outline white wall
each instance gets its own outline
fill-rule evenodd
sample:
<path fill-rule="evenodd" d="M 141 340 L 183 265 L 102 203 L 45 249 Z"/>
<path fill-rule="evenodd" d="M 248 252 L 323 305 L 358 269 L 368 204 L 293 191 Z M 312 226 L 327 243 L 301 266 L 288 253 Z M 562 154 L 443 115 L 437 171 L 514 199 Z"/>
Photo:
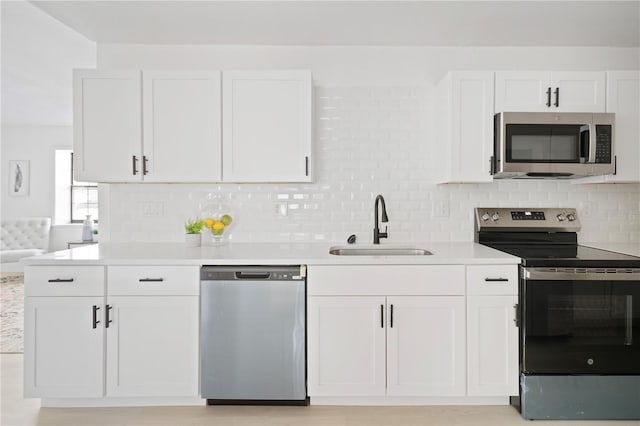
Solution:
<path fill-rule="evenodd" d="M 461 48 L 439 47 L 326 47 L 274 46 L 150 45 L 98 44 L 98 68 L 191 69 L 209 68 L 216 69 L 229 69 L 300 68 L 313 70 L 314 84 L 323 87 L 346 86 L 432 86 L 449 70 L 481 69 L 486 70 L 577 70 L 640 69 L 640 48 L 560 48 L 546 47 L 530 48 L 508 47 L 473 47 Z"/>
<path fill-rule="evenodd" d="M 581 241 L 638 241 L 640 237 L 640 185 L 574 185 L 566 181 L 498 181 L 490 184 L 436 185 L 433 167 L 439 159 L 428 156 L 438 142 L 434 137 L 434 86 L 448 69 L 533 69 L 584 70 L 639 69 L 639 49 L 597 48 L 418 48 L 349 47 L 164 46 L 98 45 L 98 65 L 103 68 L 209 68 L 232 69 L 275 68 L 307 68 L 313 70 L 315 89 L 315 131 L 317 180 L 314 184 L 212 185 L 107 185 L 101 193 L 101 241 L 183 241 L 182 224 L 186 218 L 199 215 L 212 197 L 229 206 L 238 222 L 232 236 L 235 241 L 311 241 L 344 242 L 349 234 L 356 233 L 360 241 L 370 241 L 373 225 L 373 200 L 379 192 L 386 197 L 389 215 L 389 241 L 473 240 L 472 209 L 477 206 L 520 207 L 577 207 L 582 219 Z M 450 211 L 448 217 L 433 215 L 433 205 L 446 200 Z M 286 217 L 274 212 L 286 205 Z"/>
<path fill-rule="evenodd" d="M 72 122 L 72 81 L 71 68 L 94 68 L 96 63 L 96 45 L 83 36 L 67 27 L 38 8 L 23 0 L 0 1 L 1 18 L 2 96 L 2 125 L 70 126 Z"/>
<path fill-rule="evenodd" d="M 72 149 L 72 126 L 2 126 L 1 133 L 2 142 L 0 154 L 2 173 L 0 177 L 0 184 L 1 204 L 0 215 L 4 218 L 45 216 L 53 219 L 54 207 L 54 149 Z M 28 160 L 30 165 L 29 192 L 28 196 L 18 197 L 9 195 L 9 164 L 10 160 Z M 81 225 L 69 225 L 60 229 L 54 226 L 50 240 L 50 246 L 54 249 L 62 249 L 67 247 L 65 242 L 79 240 L 81 236 Z"/>
<path fill-rule="evenodd" d="M 12 126 L 3 126 L 1 134 L 2 139 L 1 150 L 2 166 L 3 172 L 0 178 L 0 189 L 2 204 L 1 211 L 2 217 L 43 216 L 52 217 L 54 209 L 54 152 L 56 148 L 72 148 L 72 127 L 66 126 L 43 126 L 39 127 L 31 126 L 24 127 Z M 10 160 L 30 160 L 30 182 L 29 195 L 22 197 L 10 196 L 8 191 L 9 165 Z"/>
<path fill-rule="evenodd" d="M 96 45 L 26 1 L 0 1 L 1 35 L 1 108 L 2 129 L 1 133 L 0 180 L 1 205 L 0 214 L 4 217 L 43 216 L 54 217 L 54 148 L 72 148 L 72 68 L 94 68 L 96 63 Z M 11 160 L 30 160 L 30 191 L 27 197 L 8 197 L 8 165 Z M 53 227 L 50 246 L 54 249 L 66 248 L 66 241 L 77 240 L 81 236 L 78 225 L 70 225 L 59 229 Z"/>

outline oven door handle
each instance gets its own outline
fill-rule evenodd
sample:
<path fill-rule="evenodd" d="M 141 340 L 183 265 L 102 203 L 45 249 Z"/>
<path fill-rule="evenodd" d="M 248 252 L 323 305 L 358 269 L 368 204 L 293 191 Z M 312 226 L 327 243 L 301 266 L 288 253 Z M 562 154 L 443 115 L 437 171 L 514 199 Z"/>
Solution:
<path fill-rule="evenodd" d="M 571 281 L 579 280 L 598 281 L 640 281 L 640 268 L 574 268 L 524 268 L 524 278 L 527 280 L 537 280 L 548 281 L 552 280 Z"/>

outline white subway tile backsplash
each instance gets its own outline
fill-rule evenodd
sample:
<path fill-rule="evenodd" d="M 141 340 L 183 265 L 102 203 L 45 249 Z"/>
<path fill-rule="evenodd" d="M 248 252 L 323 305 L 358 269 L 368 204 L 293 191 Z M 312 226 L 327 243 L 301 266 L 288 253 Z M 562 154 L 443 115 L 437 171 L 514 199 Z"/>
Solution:
<path fill-rule="evenodd" d="M 183 224 L 187 218 L 198 216 L 208 204 L 223 203 L 234 211 L 236 223 L 231 234 L 231 241 L 320 242 L 345 243 L 349 235 L 356 234 L 358 242 L 372 242 L 373 206 L 376 194 L 384 194 L 389 216 L 389 242 L 456 241 L 473 241 L 473 208 L 480 206 L 514 207 L 576 207 L 581 218 L 582 229 L 579 235 L 580 241 L 611 241 L 640 242 L 640 185 L 575 185 L 568 181 L 532 180 L 500 180 L 492 183 L 436 185 L 432 170 L 438 159 L 429 157 L 433 147 L 438 142 L 433 136 L 435 121 L 430 104 L 431 90 L 421 87 L 317 87 L 315 91 L 315 184 L 112 184 L 109 188 L 109 210 L 100 214 L 109 216 L 109 235 L 101 237 L 113 241 L 180 242 L 184 240 Z M 433 203 L 447 200 L 449 208 L 448 217 L 433 217 Z"/>

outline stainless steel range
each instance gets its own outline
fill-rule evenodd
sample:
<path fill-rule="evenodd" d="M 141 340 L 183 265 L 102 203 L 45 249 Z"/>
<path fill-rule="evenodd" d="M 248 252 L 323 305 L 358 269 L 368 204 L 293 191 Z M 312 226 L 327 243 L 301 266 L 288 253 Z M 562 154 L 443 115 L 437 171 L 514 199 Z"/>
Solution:
<path fill-rule="evenodd" d="M 576 237 L 581 225 L 575 209 L 476 208 L 476 242 L 521 257 L 519 292 L 520 340 L 520 395 L 511 401 L 520 408 L 523 417 L 529 419 L 640 419 L 640 258 L 579 245 Z"/>

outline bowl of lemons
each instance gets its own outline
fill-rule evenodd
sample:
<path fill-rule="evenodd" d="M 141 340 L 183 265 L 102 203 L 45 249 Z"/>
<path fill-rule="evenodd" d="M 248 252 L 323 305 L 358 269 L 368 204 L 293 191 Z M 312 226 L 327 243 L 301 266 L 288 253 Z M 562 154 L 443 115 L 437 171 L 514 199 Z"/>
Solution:
<path fill-rule="evenodd" d="M 202 215 L 203 227 L 203 231 L 202 235 L 203 239 L 203 245 L 222 245 L 228 238 L 232 227 L 236 224 L 235 215 L 228 209 L 223 206 L 209 207 L 204 210 Z"/>

